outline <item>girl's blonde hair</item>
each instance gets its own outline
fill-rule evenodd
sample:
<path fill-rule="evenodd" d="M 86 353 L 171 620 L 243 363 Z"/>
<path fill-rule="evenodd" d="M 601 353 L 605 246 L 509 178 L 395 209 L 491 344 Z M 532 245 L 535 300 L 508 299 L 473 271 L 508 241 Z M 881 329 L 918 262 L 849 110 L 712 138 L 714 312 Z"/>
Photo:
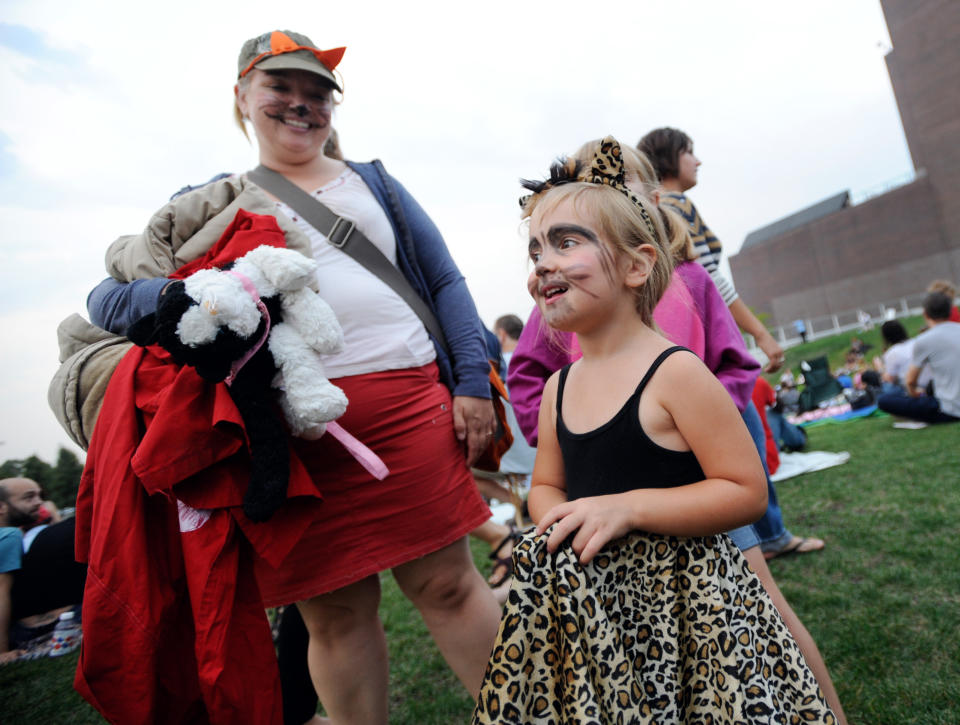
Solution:
<path fill-rule="evenodd" d="M 687 224 L 677 212 L 661 204 L 655 204 L 656 195 L 660 189 L 660 184 L 655 170 L 652 164 L 642 152 L 630 146 L 620 146 L 627 183 L 635 179 L 642 187 L 644 196 L 656 206 L 656 211 L 666 231 L 666 248 L 674 264 L 690 261 L 697 258 Z M 600 150 L 601 140 L 597 139 L 585 143 L 575 152 L 572 158 L 587 166 Z"/>
<path fill-rule="evenodd" d="M 650 245 L 655 251 L 655 260 L 648 276 L 643 284 L 633 289 L 636 310 L 645 324 L 654 327 L 653 311 L 669 284 L 673 265 L 667 249 L 666 232 L 655 207 L 648 199 L 638 197 L 637 204 L 619 190 L 607 185 L 578 181 L 555 186 L 535 195 L 529 205 L 546 214 L 565 201 L 570 200 L 577 211 L 595 221 L 599 231 L 610 246 L 605 266 L 611 275 L 616 256 L 622 255 L 632 260 L 647 261 L 637 249 L 643 245 Z"/>

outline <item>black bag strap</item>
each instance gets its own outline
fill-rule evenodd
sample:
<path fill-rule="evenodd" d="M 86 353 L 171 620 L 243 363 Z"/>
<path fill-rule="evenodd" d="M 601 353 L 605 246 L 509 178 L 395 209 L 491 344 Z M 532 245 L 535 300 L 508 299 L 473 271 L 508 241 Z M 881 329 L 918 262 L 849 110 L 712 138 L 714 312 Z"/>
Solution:
<path fill-rule="evenodd" d="M 349 256 L 386 284 L 401 297 L 420 319 L 426 329 L 437 341 L 446 354 L 450 356 L 449 348 L 441 326 L 430 308 L 416 292 L 402 273 L 352 222 L 339 216 L 318 200 L 277 172 L 261 165 L 245 174 L 249 179 L 288 205 L 305 220 L 327 238 L 328 242 Z"/>

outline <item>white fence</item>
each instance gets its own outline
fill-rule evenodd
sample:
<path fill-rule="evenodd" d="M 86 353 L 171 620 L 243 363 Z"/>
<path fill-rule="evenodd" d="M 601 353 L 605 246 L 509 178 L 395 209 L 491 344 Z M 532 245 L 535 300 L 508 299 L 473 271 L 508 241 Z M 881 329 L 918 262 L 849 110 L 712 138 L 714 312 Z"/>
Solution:
<path fill-rule="evenodd" d="M 883 301 L 837 314 L 802 320 L 806 327 L 807 341 L 855 330 L 863 330 L 880 324 L 889 319 L 921 314 L 924 291 L 909 296 Z M 771 333 L 785 349 L 802 343 L 802 339 L 793 324 L 771 328 Z"/>

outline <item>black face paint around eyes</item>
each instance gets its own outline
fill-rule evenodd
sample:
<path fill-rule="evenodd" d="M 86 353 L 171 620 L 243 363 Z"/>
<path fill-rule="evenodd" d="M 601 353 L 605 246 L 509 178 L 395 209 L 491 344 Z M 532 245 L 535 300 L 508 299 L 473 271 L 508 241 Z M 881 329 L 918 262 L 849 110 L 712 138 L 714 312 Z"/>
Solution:
<path fill-rule="evenodd" d="M 573 234 L 581 237 L 594 244 L 600 243 L 597 237 L 590 229 L 572 224 L 559 224 L 550 228 L 547 233 L 547 237 L 550 242 L 557 245 L 563 237 L 569 234 Z"/>
<path fill-rule="evenodd" d="M 550 228 L 547 235 L 551 243 L 558 244 L 563 237 L 569 234 L 575 234 L 586 240 L 598 248 L 601 267 L 609 280 L 613 281 L 616 262 L 614 252 L 595 235 L 590 229 L 574 224 L 560 224 Z"/>

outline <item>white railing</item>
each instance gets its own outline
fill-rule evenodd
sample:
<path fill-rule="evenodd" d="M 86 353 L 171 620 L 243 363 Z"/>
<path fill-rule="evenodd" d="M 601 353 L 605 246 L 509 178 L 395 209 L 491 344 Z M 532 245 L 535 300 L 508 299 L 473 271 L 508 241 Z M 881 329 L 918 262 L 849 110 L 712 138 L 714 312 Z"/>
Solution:
<path fill-rule="evenodd" d="M 806 337 L 808 342 L 817 339 L 854 330 L 864 330 L 880 324 L 889 319 L 921 314 L 924 291 L 915 294 L 891 300 L 887 300 L 840 313 L 802 320 L 806 327 Z M 771 333 L 784 349 L 803 343 L 802 339 L 792 323 L 771 328 Z"/>

